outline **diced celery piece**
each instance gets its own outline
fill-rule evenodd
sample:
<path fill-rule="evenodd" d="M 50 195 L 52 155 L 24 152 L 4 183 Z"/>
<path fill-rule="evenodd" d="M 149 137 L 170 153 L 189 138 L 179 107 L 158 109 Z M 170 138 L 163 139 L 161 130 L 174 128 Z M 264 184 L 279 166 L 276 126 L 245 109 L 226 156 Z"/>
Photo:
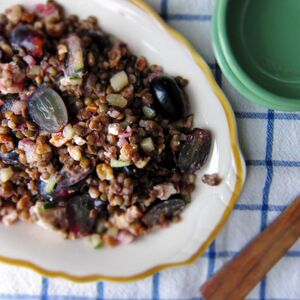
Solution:
<path fill-rule="evenodd" d="M 132 164 L 130 161 L 113 160 L 111 160 L 110 164 L 112 168 L 117 168 L 126 167 Z"/>
<path fill-rule="evenodd" d="M 151 119 L 155 118 L 156 114 L 156 112 L 151 108 L 147 106 L 143 106 L 142 110 L 145 116 L 149 119 Z"/>
<path fill-rule="evenodd" d="M 124 70 L 114 75 L 110 80 L 110 82 L 112 87 L 115 92 L 119 92 L 129 83 L 128 81 L 128 77 Z"/>
<path fill-rule="evenodd" d="M 126 100 L 122 95 L 118 94 L 108 94 L 106 98 L 109 104 L 112 106 L 123 108 L 128 104 L 127 98 Z"/>
<path fill-rule="evenodd" d="M 155 149 L 152 138 L 151 137 L 147 137 L 142 140 L 140 144 L 142 149 L 146 152 L 148 153 L 154 151 Z"/>
<path fill-rule="evenodd" d="M 46 182 L 46 186 L 44 191 L 48 194 L 52 192 L 57 182 L 56 180 L 56 176 L 54 175 L 50 177 Z"/>

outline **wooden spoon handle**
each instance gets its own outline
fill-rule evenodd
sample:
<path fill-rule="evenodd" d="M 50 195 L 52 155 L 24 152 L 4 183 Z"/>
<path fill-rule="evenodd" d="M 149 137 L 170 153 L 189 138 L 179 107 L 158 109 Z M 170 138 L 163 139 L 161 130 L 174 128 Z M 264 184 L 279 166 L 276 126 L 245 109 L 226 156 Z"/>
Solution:
<path fill-rule="evenodd" d="M 278 261 L 298 239 L 300 236 L 300 197 L 298 197 L 271 225 L 260 234 L 234 258 L 228 263 L 201 287 L 201 292 L 206 300 L 239 300 L 244 299 L 247 295 L 266 274 Z"/>

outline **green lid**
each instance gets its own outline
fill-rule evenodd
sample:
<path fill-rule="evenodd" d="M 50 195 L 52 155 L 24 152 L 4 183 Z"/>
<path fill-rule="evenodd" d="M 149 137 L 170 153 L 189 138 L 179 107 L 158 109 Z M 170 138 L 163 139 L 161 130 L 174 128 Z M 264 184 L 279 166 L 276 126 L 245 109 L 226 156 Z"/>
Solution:
<path fill-rule="evenodd" d="M 267 107 L 281 110 L 294 111 L 300 111 L 300 57 L 300 40 L 297 35 L 300 28 L 300 0 L 219 0 L 213 22 L 213 41 L 218 62 L 225 75 L 236 88 L 249 99 Z"/>

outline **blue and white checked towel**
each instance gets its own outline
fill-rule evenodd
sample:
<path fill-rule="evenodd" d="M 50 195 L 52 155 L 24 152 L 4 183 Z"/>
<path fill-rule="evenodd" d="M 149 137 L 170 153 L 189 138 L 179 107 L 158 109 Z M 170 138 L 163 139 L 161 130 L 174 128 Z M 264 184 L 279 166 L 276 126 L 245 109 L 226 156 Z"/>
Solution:
<path fill-rule="evenodd" d="M 215 0 L 147 0 L 174 27 L 184 34 L 194 45 L 216 73 L 216 77 L 229 99 L 234 109 L 237 118 L 242 149 L 247 161 L 248 175 L 244 191 L 230 219 L 223 231 L 202 258 L 193 266 L 167 270 L 145 280 L 128 284 L 99 283 L 85 284 L 75 284 L 59 279 L 46 279 L 27 270 L 0 264 L 0 300 L 8 299 L 89 300 L 95 299 L 104 300 L 117 300 L 121 299 L 140 300 L 200 300 L 199 291 L 200 285 L 239 251 L 244 245 L 264 228 L 300 193 L 300 114 L 290 113 L 282 113 L 262 108 L 248 102 L 234 90 L 223 76 L 215 63 L 210 36 L 211 18 Z M 298 243 L 280 262 L 258 286 L 251 294 L 248 299 L 263 300 L 300 300 L 300 243 Z"/>

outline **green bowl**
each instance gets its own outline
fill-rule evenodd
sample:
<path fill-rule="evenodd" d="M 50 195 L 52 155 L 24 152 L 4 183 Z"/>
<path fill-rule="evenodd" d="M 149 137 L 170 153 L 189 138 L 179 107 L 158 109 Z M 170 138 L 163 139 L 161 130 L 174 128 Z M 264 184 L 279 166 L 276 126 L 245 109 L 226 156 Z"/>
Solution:
<path fill-rule="evenodd" d="M 300 41 L 298 37 L 300 29 L 300 0 L 218 0 L 213 21 L 213 42 L 217 60 L 224 74 L 235 88 L 250 100 L 269 108 L 287 111 L 300 111 Z"/>

